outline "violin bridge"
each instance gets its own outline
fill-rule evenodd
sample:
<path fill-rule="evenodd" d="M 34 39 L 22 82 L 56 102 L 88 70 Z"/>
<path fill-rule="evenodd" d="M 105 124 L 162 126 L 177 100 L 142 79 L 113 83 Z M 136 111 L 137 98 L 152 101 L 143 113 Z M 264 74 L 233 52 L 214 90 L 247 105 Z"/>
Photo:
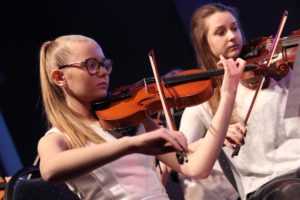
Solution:
<path fill-rule="evenodd" d="M 157 93 L 158 92 L 154 85 L 152 84 L 148 85 L 147 82 L 147 81 L 144 77 L 143 82 L 144 80 L 144 87 L 146 91 L 146 92 L 148 95 Z"/>
<path fill-rule="evenodd" d="M 143 79 L 144 81 L 144 88 L 146 89 L 146 93 L 149 94 L 148 87 L 147 86 L 147 82 L 145 78 Z"/>

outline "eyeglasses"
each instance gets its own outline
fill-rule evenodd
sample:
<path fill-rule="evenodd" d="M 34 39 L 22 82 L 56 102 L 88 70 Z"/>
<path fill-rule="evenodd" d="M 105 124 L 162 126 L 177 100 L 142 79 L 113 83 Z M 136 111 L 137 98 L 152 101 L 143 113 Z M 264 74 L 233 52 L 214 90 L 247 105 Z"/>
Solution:
<path fill-rule="evenodd" d="M 112 69 L 112 62 L 111 60 L 106 58 L 101 61 L 101 62 L 99 61 L 95 58 L 89 58 L 84 61 L 70 64 L 66 65 L 59 66 L 59 69 L 62 69 L 68 67 L 80 67 L 83 68 L 84 66 L 90 75 L 94 75 L 97 74 L 100 68 L 101 67 L 105 68 L 109 75 L 111 73 Z M 77 65 L 78 63 L 79 65 L 79 66 Z"/>

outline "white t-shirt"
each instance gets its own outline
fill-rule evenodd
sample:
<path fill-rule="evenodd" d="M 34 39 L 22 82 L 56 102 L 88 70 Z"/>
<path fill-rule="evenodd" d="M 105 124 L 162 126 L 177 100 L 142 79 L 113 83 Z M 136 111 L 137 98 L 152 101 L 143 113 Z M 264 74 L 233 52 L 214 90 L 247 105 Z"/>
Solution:
<path fill-rule="evenodd" d="M 241 198 L 245 199 L 247 194 L 255 190 L 270 180 L 282 175 L 295 171 L 300 165 L 300 117 L 284 119 L 283 116 L 286 105 L 288 91 L 287 86 L 287 80 L 283 79 L 282 81 L 278 82 L 271 80 L 269 87 L 262 90 L 258 95 L 253 109 L 248 122 L 248 131 L 245 140 L 245 144 L 241 148 L 238 156 L 231 158 L 232 150 L 226 147 L 223 148 L 225 153 L 230 160 Z M 180 130 L 185 133 L 190 142 L 202 137 L 205 133 L 211 122 L 212 118 L 211 110 L 207 102 L 203 104 L 188 108 L 186 108 L 182 116 Z M 254 95 L 254 91 L 247 88 L 240 84 L 238 90 L 236 101 L 236 110 L 240 118 L 244 120 Z"/>
<path fill-rule="evenodd" d="M 166 191 L 159 178 L 155 166 L 155 157 L 141 154 L 130 154 L 103 166 L 79 177 L 73 179 L 66 182 L 70 189 L 76 193 L 81 199 L 96 200 L 156 200 L 158 199 L 165 200 L 169 199 L 167 195 Z M 111 134 L 105 131 L 104 131 L 99 125 L 92 125 L 93 129 L 108 142 L 116 140 Z M 140 125 L 138 128 L 137 134 L 141 134 L 145 132 L 144 126 Z M 47 132 L 60 132 L 54 128 Z"/>

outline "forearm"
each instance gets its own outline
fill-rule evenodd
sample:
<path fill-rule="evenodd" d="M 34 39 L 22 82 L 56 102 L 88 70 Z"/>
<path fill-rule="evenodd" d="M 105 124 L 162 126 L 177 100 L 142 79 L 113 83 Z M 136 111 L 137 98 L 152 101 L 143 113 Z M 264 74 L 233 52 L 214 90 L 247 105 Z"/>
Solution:
<path fill-rule="evenodd" d="M 188 171 L 187 169 L 188 174 L 186 175 L 199 178 L 203 178 L 209 175 L 212 168 L 218 156 L 224 141 L 227 131 L 231 116 L 235 98 L 235 93 L 230 95 L 223 95 L 220 101 L 219 107 L 204 138 L 199 140 L 191 146 L 192 151 L 195 151 L 189 156 Z"/>
<path fill-rule="evenodd" d="M 40 167 L 42 176 L 45 180 L 54 182 L 63 181 L 76 177 L 95 169 L 119 158 L 127 154 L 131 153 L 132 147 L 130 140 L 126 137 L 117 140 L 112 142 L 94 145 L 87 147 L 80 148 L 67 150 L 56 153 L 55 155 L 46 157 L 46 159 L 41 159 Z"/>

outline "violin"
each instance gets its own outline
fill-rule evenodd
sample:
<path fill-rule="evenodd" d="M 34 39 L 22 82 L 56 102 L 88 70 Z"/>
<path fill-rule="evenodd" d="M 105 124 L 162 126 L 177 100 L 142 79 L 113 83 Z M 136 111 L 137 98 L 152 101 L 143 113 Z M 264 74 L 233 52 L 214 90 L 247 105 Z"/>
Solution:
<path fill-rule="evenodd" d="M 273 56 L 271 59 L 269 73 L 273 73 L 272 76 L 277 81 L 284 77 L 289 73 L 289 69 L 293 69 L 293 67 L 297 53 L 298 45 L 300 41 L 300 29 L 297 29 L 288 36 L 280 38 L 277 47 Z M 251 40 L 243 49 L 242 56 L 241 56 L 247 63 L 251 63 L 259 65 L 266 65 L 268 56 L 271 49 L 271 45 L 273 40 L 273 35 L 268 37 L 262 37 Z M 250 71 L 250 72 L 243 74 L 242 83 L 247 87 L 251 89 L 255 89 L 257 85 L 258 79 L 259 81 L 259 76 L 257 76 Z M 269 76 L 264 76 L 267 78 Z M 250 86 L 253 85 L 253 87 Z"/>
<path fill-rule="evenodd" d="M 0 178 L 0 200 L 2 200 L 4 196 L 6 184 L 7 184 L 5 180 L 5 178 L 4 180 L 1 176 Z"/>
<path fill-rule="evenodd" d="M 269 66 L 271 66 L 274 56 L 275 54 L 276 56 L 277 48 L 281 46 L 279 45 L 278 45 L 280 41 L 280 37 L 284 26 L 286 22 L 288 16 L 288 12 L 286 11 L 284 11 L 283 15 L 276 34 L 271 44 L 270 49 L 266 58 L 264 62 L 266 62 L 266 66 L 269 68 L 273 68 Z M 249 118 L 252 111 L 259 92 L 262 90 L 267 79 L 264 77 L 260 77 L 258 80 L 257 85 L 255 89 L 255 93 L 254 94 L 249 108 L 247 112 L 246 116 L 244 120 L 244 125 L 247 125 L 248 123 Z M 236 145 L 231 156 L 233 159 L 233 157 L 238 155 L 240 149 L 240 145 Z M 281 45 L 282 47 L 282 42 Z"/>
<path fill-rule="evenodd" d="M 97 116 L 102 127 L 107 130 L 121 131 L 125 127 L 131 127 L 137 125 L 145 119 L 162 110 L 161 104 L 154 78 L 145 78 L 140 81 L 132 85 L 123 86 L 112 92 L 108 93 L 107 97 L 93 102 L 92 108 Z M 278 81 L 288 74 L 289 68 L 292 69 L 295 59 L 298 46 L 300 30 L 296 30 L 291 36 L 280 38 L 279 43 L 272 58 L 270 67 L 266 65 L 267 59 L 269 54 L 272 37 L 264 37 L 251 41 L 244 49 L 244 58 L 248 64 L 245 69 L 240 81 L 251 89 L 255 89 L 257 81 L 257 77 L 261 77 L 272 78 Z M 203 71 L 199 69 L 180 71 L 173 76 L 163 77 L 163 89 L 166 95 L 166 100 L 170 108 L 180 109 L 202 103 L 208 100 L 212 95 L 217 83 L 215 77 L 223 74 L 225 70 L 219 69 L 208 71 Z M 251 83 L 253 78 L 256 82 Z"/>
<path fill-rule="evenodd" d="M 154 78 L 146 78 L 130 86 L 123 87 L 115 92 L 109 93 L 106 98 L 93 102 L 92 107 L 99 120 L 99 122 L 104 129 L 109 130 L 120 131 L 125 127 L 136 126 L 145 119 L 162 110 L 162 108 L 158 92 Z M 192 69 L 179 72 L 173 76 L 163 77 L 163 89 L 166 96 L 166 101 L 170 108 L 180 109 L 202 103 L 206 101 L 213 95 L 214 89 L 216 86 L 216 81 L 215 77 L 224 74 L 224 69 L 218 69 L 210 71 L 203 71 L 199 69 Z M 264 69 L 269 69 L 264 66 L 252 65 L 247 65 L 244 71 L 253 71 L 254 74 L 261 75 L 268 72 Z"/>

